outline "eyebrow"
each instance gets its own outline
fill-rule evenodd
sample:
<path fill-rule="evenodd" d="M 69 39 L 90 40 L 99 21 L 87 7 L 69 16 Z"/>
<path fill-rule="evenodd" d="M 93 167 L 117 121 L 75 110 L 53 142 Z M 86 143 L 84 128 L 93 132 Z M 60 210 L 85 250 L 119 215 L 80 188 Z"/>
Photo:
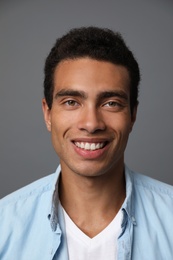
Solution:
<path fill-rule="evenodd" d="M 87 96 L 86 92 L 77 90 L 65 89 L 63 89 L 61 90 L 56 93 L 54 98 L 57 99 L 59 97 L 63 97 L 67 96 L 78 97 L 85 99 L 87 99 L 88 95 Z M 98 94 L 97 96 L 97 100 L 109 98 L 114 97 L 118 97 L 123 99 L 127 101 L 128 100 L 128 96 L 126 92 L 119 90 L 121 91 L 115 90 L 117 91 L 104 91 Z"/>
<path fill-rule="evenodd" d="M 98 94 L 98 99 L 102 99 L 106 98 L 117 97 L 124 99 L 124 100 L 128 100 L 128 96 L 126 92 L 125 94 L 125 92 L 120 90 L 121 91 L 116 90 L 118 91 L 105 91 Z"/>
<path fill-rule="evenodd" d="M 55 94 L 55 99 L 59 97 L 71 96 L 80 97 L 84 99 L 88 98 L 87 97 L 87 94 L 83 91 L 74 90 L 68 89 L 63 89 L 61 90 Z"/>

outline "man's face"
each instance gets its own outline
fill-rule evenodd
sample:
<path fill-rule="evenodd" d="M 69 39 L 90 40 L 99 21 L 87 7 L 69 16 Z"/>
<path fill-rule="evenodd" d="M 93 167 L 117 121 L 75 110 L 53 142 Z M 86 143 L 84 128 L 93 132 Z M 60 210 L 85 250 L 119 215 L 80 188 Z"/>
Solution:
<path fill-rule="evenodd" d="M 129 76 L 127 68 L 107 62 L 95 60 L 88 58 L 78 58 L 80 59 L 62 61 L 56 68 L 54 76 L 54 87 L 52 108 L 50 110 L 43 99 L 43 110 L 46 123 L 48 129 L 51 133 L 54 148 L 60 159 L 62 170 L 67 172 L 84 176 L 99 176 L 108 173 L 114 173 L 124 162 L 124 152 L 127 142 L 129 134 L 131 131 L 135 120 L 136 112 L 131 116 L 130 103 Z"/>

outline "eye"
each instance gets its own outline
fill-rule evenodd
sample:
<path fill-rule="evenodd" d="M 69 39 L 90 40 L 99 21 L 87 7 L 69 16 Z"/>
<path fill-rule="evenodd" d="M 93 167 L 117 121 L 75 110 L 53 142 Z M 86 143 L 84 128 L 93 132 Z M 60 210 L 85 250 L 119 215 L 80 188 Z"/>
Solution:
<path fill-rule="evenodd" d="M 110 101 L 106 103 L 105 102 L 104 106 L 109 107 L 113 107 L 120 106 L 120 104 L 115 101 Z"/>
<path fill-rule="evenodd" d="M 68 106 L 77 106 L 79 104 L 74 100 L 68 100 L 63 104 L 66 104 Z"/>

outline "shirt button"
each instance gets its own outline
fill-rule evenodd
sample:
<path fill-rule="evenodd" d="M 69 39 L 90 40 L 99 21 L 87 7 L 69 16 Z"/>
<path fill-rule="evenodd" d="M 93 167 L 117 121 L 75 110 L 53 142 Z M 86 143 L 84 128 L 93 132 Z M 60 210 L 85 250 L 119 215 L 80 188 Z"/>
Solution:
<path fill-rule="evenodd" d="M 132 215 L 132 219 L 131 217 L 133 223 L 136 224 L 136 220 Z"/>

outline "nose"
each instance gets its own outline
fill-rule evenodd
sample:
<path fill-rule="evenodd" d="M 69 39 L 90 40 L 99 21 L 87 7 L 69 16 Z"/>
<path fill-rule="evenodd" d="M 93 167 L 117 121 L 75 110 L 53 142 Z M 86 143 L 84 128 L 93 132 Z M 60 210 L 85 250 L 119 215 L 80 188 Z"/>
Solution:
<path fill-rule="evenodd" d="M 105 130 L 106 126 L 102 115 L 100 111 L 96 108 L 92 108 L 88 109 L 84 109 L 81 112 L 78 123 L 78 127 L 80 130 L 84 130 L 88 132 L 89 133 L 94 133 L 96 132 Z"/>

